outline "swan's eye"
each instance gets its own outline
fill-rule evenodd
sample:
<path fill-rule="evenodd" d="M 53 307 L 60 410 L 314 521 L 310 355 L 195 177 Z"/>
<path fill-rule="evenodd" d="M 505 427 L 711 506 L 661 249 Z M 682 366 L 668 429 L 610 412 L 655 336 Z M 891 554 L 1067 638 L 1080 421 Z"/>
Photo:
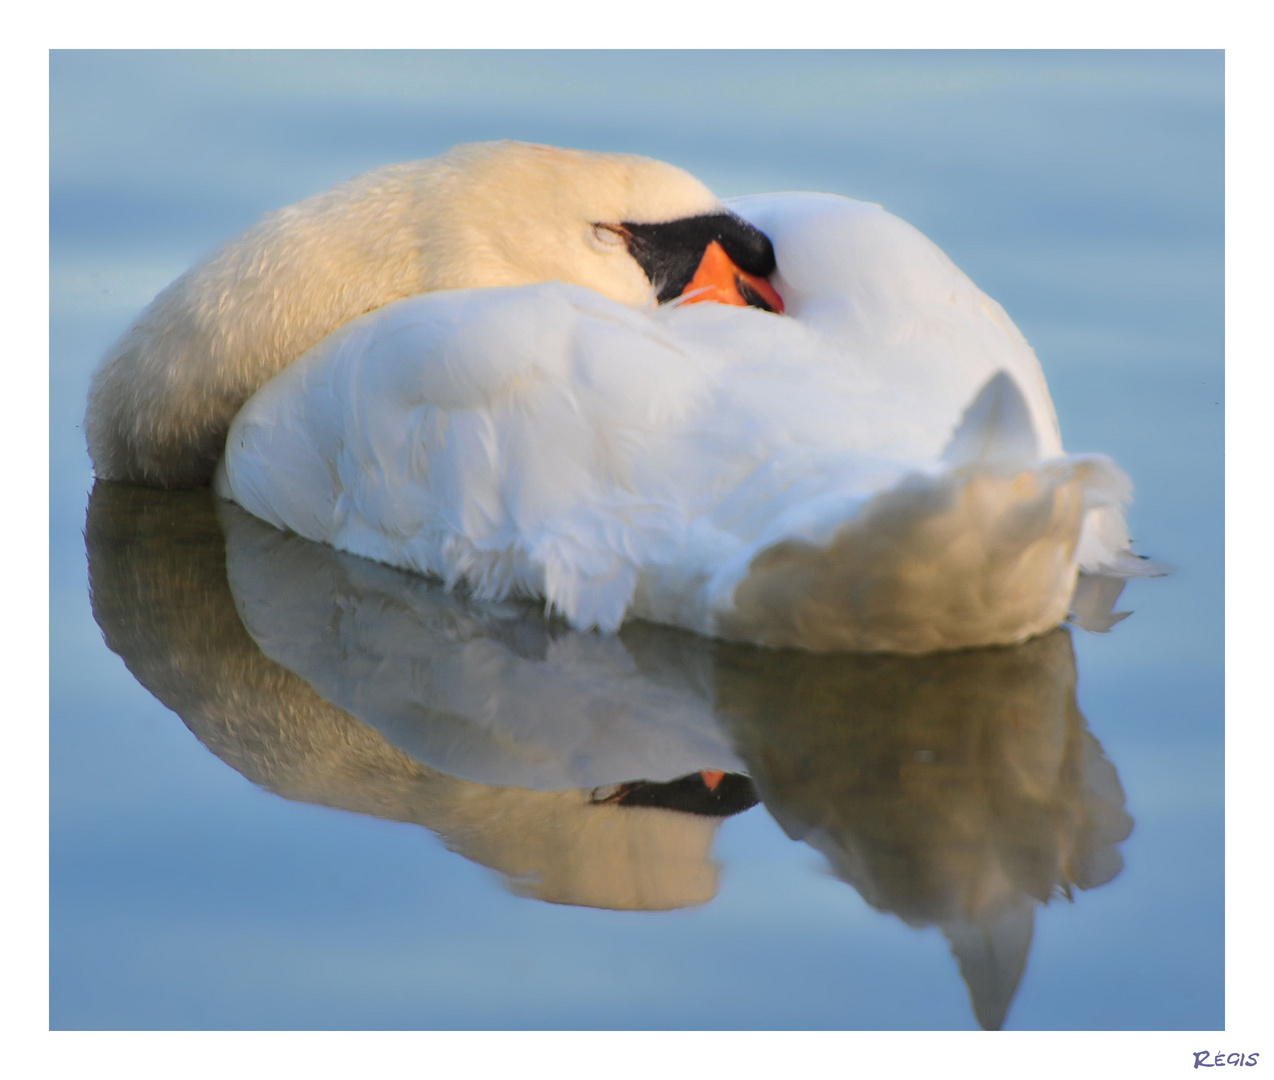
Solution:
<path fill-rule="evenodd" d="M 601 223 L 595 223 L 592 227 L 592 236 L 598 245 L 605 248 L 626 247 L 630 233 L 622 225 Z"/>

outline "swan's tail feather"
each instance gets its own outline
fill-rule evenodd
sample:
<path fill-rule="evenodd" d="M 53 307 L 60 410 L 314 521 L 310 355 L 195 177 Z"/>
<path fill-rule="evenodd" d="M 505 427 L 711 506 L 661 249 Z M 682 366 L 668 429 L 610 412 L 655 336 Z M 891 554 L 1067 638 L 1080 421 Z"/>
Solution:
<path fill-rule="evenodd" d="M 796 539 L 780 541 L 755 554 L 729 596 L 729 606 L 716 608 L 714 632 L 725 638 L 824 651 L 887 651 L 913 653 L 1019 642 L 1054 627 L 1065 619 L 1077 572 L 1073 555 L 1083 515 L 1083 481 L 1066 465 L 1049 464 L 1007 475 L 980 469 L 912 476 L 872 499 L 823 546 Z"/>
<path fill-rule="evenodd" d="M 1132 552 L 1123 510 L 1124 500 L 1117 503 L 1105 503 L 1090 509 L 1086 517 L 1076 558 L 1083 573 L 1121 578 L 1166 576 L 1172 568 L 1166 564 Z"/>
<path fill-rule="evenodd" d="M 971 468 L 1017 470 L 1033 467 L 1039 461 L 1039 444 L 1024 394 L 1007 372 L 1001 371 L 989 379 L 966 409 L 960 423 L 942 455 L 942 463 L 950 469 Z M 1086 515 L 1076 555 L 1081 572 L 1117 577 L 1159 576 L 1168 573 L 1168 567 L 1132 553 L 1122 507 L 1132 501 L 1132 485 L 1128 476 L 1103 454 L 1073 455 L 1069 460 L 1084 470 L 1084 499 Z"/>
<path fill-rule="evenodd" d="M 854 508 L 824 531 L 825 543 L 794 535 L 768 542 L 722 571 L 714 584 L 713 631 L 723 637 L 823 651 L 890 651 L 910 653 L 1016 643 L 1053 628 L 1066 619 L 1085 554 L 1102 574 L 1111 575 L 1111 567 L 1145 563 L 1129 554 L 1121 507 L 1131 492 L 1127 477 L 1108 459 L 1093 454 L 1040 461 L 1039 445 L 1026 400 L 1012 379 L 1001 371 L 984 385 L 966 410 L 934 473 L 914 473 Z M 1091 611 L 1082 605 L 1080 617 L 1105 630 L 1118 620 L 1098 605 Z"/>
<path fill-rule="evenodd" d="M 1168 574 L 1169 567 L 1133 553 L 1123 510 L 1132 500 L 1132 484 L 1128 476 L 1104 455 L 1075 455 L 1071 459 L 1083 472 L 1085 516 L 1076 552 L 1076 561 L 1083 576 L 1117 580 Z M 1038 442 L 1024 395 L 1007 372 L 1002 371 L 990 378 L 967 408 L 961 422 L 943 454 L 943 464 L 950 468 L 1024 469 L 1032 467 L 1039 459 Z M 1120 591 L 1110 586 L 1100 589 L 1088 587 L 1072 606 L 1073 622 L 1102 633 L 1127 615 L 1112 612 Z"/>
<path fill-rule="evenodd" d="M 1029 467 L 1039 460 L 1039 443 L 1025 398 L 1008 372 L 1000 371 L 989 379 L 967 408 L 960 423 L 942 455 L 942 463 L 950 469 L 974 467 L 1011 470 Z"/>

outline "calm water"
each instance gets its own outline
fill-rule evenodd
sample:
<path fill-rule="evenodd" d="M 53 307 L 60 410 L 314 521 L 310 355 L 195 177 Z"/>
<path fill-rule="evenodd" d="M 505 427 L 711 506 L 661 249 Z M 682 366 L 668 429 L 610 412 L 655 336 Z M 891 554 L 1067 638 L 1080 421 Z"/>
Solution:
<path fill-rule="evenodd" d="M 1223 1027 L 1222 254 L 1222 68 L 1220 54 L 268 55 L 57 53 L 52 57 L 51 264 L 51 1024 L 56 1028 L 974 1028 L 1069 1029 L 1206 1029 Z M 79 427 L 89 376 L 100 355 L 155 292 L 203 253 L 272 209 L 381 163 L 430 156 L 457 142 L 501 137 L 646 153 L 687 167 L 724 195 L 783 189 L 831 190 L 879 202 L 921 228 L 1007 309 L 1042 356 L 1070 449 L 1109 452 L 1137 482 L 1131 521 L 1139 550 L 1176 567 L 1172 577 L 1131 583 L 1119 607 L 1136 612 L 1104 636 L 1067 628 L 1020 648 L 915 659 L 799 656 L 739 648 L 636 624 L 612 640 L 572 633 L 523 606 L 478 607 L 422 581 L 276 533 L 204 494 L 94 487 Z M 727 774 L 713 794 L 693 778 L 701 768 Z"/>

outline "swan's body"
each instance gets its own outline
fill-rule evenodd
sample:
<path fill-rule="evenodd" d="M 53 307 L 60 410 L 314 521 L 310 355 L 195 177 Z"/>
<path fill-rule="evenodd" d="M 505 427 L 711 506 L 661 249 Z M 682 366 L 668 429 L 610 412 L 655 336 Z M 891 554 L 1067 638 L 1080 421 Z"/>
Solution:
<path fill-rule="evenodd" d="M 1081 568 L 1125 572 L 1131 561 L 1120 506 L 1129 484 L 1107 461 L 1064 457 L 1053 407 L 1036 357 L 1006 315 L 918 232 L 875 206 L 833 196 L 760 196 L 723 206 L 699 181 L 672 166 L 642 158 L 498 142 L 460 147 L 435 160 L 386 167 L 273 214 L 165 289 L 106 358 L 93 380 L 85 428 L 98 477 L 170 485 L 208 481 L 219 458 L 217 490 L 271 523 L 359 554 L 471 585 L 479 596 L 540 595 L 575 626 L 611 630 L 633 615 L 734 639 L 810 648 L 918 651 L 1020 641 L 1063 620 Z M 722 303 L 655 306 L 674 297 Z"/>
<path fill-rule="evenodd" d="M 216 488 L 266 521 L 352 552 L 469 585 L 480 595 L 538 594 L 578 627 L 614 628 L 633 615 L 734 639 L 818 649 L 880 649 L 912 652 L 1021 641 L 1063 621 L 1079 569 L 1128 569 L 1121 508 L 1129 484 L 1106 459 L 1065 457 L 1039 361 L 1005 314 L 917 231 L 875 206 L 831 195 L 741 199 L 733 208 L 772 238 L 780 271 L 774 282 L 792 317 L 714 305 L 635 309 L 566 283 L 439 293 L 407 299 L 347 324 L 259 392 L 234 421 Z"/>

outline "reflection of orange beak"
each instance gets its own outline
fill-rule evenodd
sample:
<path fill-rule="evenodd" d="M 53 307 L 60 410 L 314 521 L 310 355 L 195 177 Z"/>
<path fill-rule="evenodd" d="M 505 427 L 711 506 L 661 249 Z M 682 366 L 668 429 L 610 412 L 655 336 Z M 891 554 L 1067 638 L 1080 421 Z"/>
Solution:
<path fill-rule="evenodd" d="M 703 256 L 694 276 L 681 295 L 685 298 L 682 302 L 687 304 L 708 301 L 737 306 L 755 306 L 780 314 L 784 311 L 783 300 L 767 279 L 743 272 L 729 257 L 719 241 L 712 241 L 706 246 Z"/>
<path fill-rule="evenodd" d="M 725 775 L 724 771 L 708 770 L 700 770 L 700 776 L 709 791 L 715 791 L 721 782 Z"/>

